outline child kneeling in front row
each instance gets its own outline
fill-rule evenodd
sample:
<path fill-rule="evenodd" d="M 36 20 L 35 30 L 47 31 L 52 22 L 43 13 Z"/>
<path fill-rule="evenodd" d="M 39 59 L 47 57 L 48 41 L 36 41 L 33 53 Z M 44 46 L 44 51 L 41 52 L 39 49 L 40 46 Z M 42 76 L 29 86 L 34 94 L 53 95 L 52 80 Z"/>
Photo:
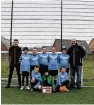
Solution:
<path fill-rule="evenodd" d="M 52 77 L 52 76 L 49 75 L 49 72 L 45 72 L 43 76 L 42 77 L 42 86 L 51 86 L 52 87 L 52 91 L 55 92 L 55 86 L 54 81 Z"/>
<path fill-rule="evenodd" d="M 39 66 L 37 64 L 32 72 L 31 77 L 31 87 L 30 91 L 36 90 L 40 90 L 42 88 L 40 86 L 42 81 L 41 74 L 39 72 Z"/>
<path fill-rule="evenodd" d="M 57 91 L 61 91 L 59 90 L 60 88 L 60 86 L 66 86 L 67 89 L 69 85 L 69 83 L 68 76 L 66 70 L 65 66 L 64 68 L 63 66 L 57 76 L 57 81 L 56 86 L 57 84 L 56 89 Z"/>

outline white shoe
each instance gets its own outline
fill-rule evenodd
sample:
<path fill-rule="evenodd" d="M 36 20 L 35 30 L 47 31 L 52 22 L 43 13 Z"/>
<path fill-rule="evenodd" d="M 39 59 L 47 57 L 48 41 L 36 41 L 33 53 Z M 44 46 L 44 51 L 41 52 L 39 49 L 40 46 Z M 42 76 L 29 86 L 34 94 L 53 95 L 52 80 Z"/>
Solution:
<path fill-rule="evenodd" d="M 25 88 L 29 90 L 30 89 L 29 86 L 25 86 L 27 87 Z"/>
<path fill-rule="evenodd" d="M 24 89 L 24 86 L 23 86 L 19 89 L 22 90 Z"/>
<path fill-rule="evenodd" d="M 30 90 L 32 93 L 33 89 L 33 88 L 31 88 Z"/>

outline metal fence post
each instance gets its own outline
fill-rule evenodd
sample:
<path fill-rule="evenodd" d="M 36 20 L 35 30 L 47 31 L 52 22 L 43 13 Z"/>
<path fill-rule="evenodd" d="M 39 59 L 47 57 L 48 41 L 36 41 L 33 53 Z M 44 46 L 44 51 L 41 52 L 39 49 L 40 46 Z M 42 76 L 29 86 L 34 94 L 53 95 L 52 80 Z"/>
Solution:
<path fill-rule="evenodd" d="M 13 1 L 12 1 L 11 14 L 11 21 L 10 34 L 10 46 L 12 46 L 12 26 L 13 14 Z"/>
<path fill-rule="evenodd" d="M 62 0 L 61 2 L 61 52 L 62 50 Z"/>

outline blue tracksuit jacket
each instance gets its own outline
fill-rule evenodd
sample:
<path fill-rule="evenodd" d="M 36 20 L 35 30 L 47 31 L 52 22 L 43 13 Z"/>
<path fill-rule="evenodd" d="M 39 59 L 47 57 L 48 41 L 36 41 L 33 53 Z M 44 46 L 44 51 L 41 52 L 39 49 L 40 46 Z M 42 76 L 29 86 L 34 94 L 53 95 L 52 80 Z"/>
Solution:
<path fill-rule="evenodd" d="M 69 55 L 67 54 L 60 54 L 59 56 L 59 60 L 60 68 L 63 67 L 68 68 L 69 66 Z"/>
<path fill-rule="evenodd" d="M 31 66 L 39 65 L 39 54 L 35 55 L 32 54 L 31 57 Z"/>
<path fill-rule="evenodd" d="M 49 53 L 49 59 L 48 57 L 49 61 L 49 62 L 48 66 L 49 70 L 58 70 L 59 66 L 59 62 L 58 64 L 59 60 L 59 55 L 55 53 L 56 54 L 51 53 L 50 55 Z"/>
<path fill-rule="evenodd" d="M 39 63 L 43 65 L 48 65 L 48 53 L 43 53 L 39 54 Z"/>
<path fill-rule="evenodd" d="M 68 77 L 67 72 L 61 73 L 63 72 L 59 72 L 57 76 L 57 83 L 56 84 L 60 86 L 61 86 L 64 81 L 68 80 Z"/>
<path fill-rule="evenodd" d="M 30 55 L 28 54 L 22 54 L 20 57 L 19 61 L 20 63 L 20 69 L 22 72 L 25 71 L 29 72 L 30 70 Z"/>
<path fill-rule="evenodd" d="M 32 78 L 36 78 L 34 79 L 38 81 L 38 82 L 34 87 L 35 89 L 39 87 L 38 86 L 41 84 L 42 80 L 41 75 L 38 71 L 38 73 L 33 72 L 35 71 L 33 69 L 31 76 L 32 74 Z"/>

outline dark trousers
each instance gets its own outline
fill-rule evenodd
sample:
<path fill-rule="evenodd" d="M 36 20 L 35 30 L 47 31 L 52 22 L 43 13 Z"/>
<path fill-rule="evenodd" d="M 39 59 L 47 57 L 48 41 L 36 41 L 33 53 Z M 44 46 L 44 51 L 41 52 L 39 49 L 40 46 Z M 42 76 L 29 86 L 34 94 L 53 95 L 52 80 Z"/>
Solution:
<path fill-rule="evenodd" d="M 66 72 L 69 73 L 69 68 L 66 68 Z"/>
<path fill-rule="evenodd" d="M 21 86 L 21 81 L 20 68 L 20 64 L 15 64 L 17 65 L 10 65 L 9 70 L 8 82 L 8 86 L 10 86 L 13 73 L 14 68 L 15 66 L 16 70 L 18 78 L 18 85 Z"/>
<path fill-rule="evenodd" d="M 35 82 L 31 82 L 31 88 L 33 88 L 35 84 L 36 85 L 38 83 L 37 79 Z"/>
<path fill-rule="evenodd" d="M 62 84 L 61 82 L 62 85 L 60 86 L 64 86 L 68 87 L 69 85 L 69 80 L 64 81 Z M 56 90 L 59 91 L 60 85 L 57 85 Z"/>
<path fill-rule="evenodd" d="M 58 70 L 49 70 L 49 75 L 53 76 L 57 76 L 58 72 Z"/>
<path fill-rule="evenodd" d="M 30 66 L 30 71 L 34 70 L 34 67 L 36 66 Z"/>
<path fill-rule="evenodd" d="M 44 65 L 40 64 L 40 68 L 39 71 L 41 74 L 42 77 L 46 71 L 47 73 L 48 71 L 48 65 Z"/>
<path fill-rule="evenodd" d="M 43 86 L 52 86 L 51 83 L 50 85 L 47 80 L 43 81 L 42 87 Z"/>
<path fill-rule="evenodd" d="M 34 70 L 35 66 L 30 66 L 30 77 L 32 72 Z"/>
<path fill-rule="evenodd" d="M 70 66 L 70 74 L 71 78 L 70 85 L 71 87 L 75 87 L 75 73 L 77 73 L 77 87 L 81 88 L 81 80 L 82 70 L 82 66 Z"/>
<path fill-rule="evenodd" d="M 28 86 L 28 80 L 29 72 L 25 71 L 23 71 L 22 74 L 22 86 L 24 86 L 24 80 L 26 76 L 26 86 Z"/>

